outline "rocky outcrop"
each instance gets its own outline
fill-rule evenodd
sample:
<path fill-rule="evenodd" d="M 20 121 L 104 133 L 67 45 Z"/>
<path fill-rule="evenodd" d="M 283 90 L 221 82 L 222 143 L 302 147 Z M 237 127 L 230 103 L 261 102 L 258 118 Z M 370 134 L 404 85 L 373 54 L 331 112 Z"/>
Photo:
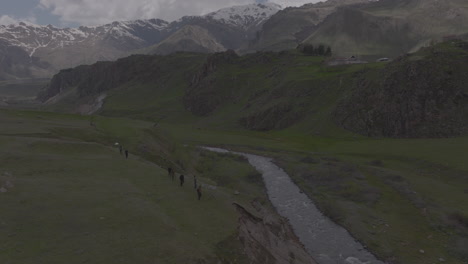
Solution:
<path fill-rule="evenodd" d="M 445 137 L 456 136 L 468 132 L 468 89 L 466 85 L 468 78 L 466 71 L 468 67 L 468 43 L 458 42 L 427 48 L 418 53 L 400 58 L 379 71 L 367 71 L 358 76 L 350 95 L 341 100 L 334 113 L 335 119 L 340 126 L 355 132 L 368 136 L 378 136 L 402 138 L 437 137 Z"/>
<path fill-rule="evenodd" d="M 234 51 L 230 50 L 224 52 L 216 53 L 208 57 L 205 63 L 201 67 L 199 71 L 193 76 L 190 86 L 184 97 L 184 105 L 186 109 L 197 115 L 204 116 L 209 114 L 212 112 L 224 102 L 229 99 L 230 95 L 223 93 L 221 89 L 214 84 L 214 74 L 220 65 L 235 63 L 238 56 Z"/>
<path fill-rule="evenodd" d="M 240 215 L 239 220 L 239 238 L 244 246 L 245 253 L 249 258 L 252 264 L 262 264 L 266 263 L 273 264 L 298 264 L 302 263 L 312 264 L 316 263 L 305 250 L 303 246 L 300 242 L 287 222 L 278 216 L 261 209 L 257 212 L 262 216 L 260 217 L 256 216 L 249 212 L 239 204 L 233 203 Z"/>
<path fill-rule="evenodd" d="M 92 65 L 79 66 L 73 69 L 67 69 L 61 71 L 53 77 L 49 85 L 39 93 L 38 100 L 45 102 L 51 98 L 60 94 L 71 88 L 76 88 L 76 95 L 80 98 L 88 96 L 95 96 L 136 79 L 141 83 L 145 83 L 154 81 L 161 77 L 157 73 L 161 71 L 165 60 L 160 57 L 156 56 L 134 55 L 123 59 L 120 59 L 115 62 L 99 62 Z"/>

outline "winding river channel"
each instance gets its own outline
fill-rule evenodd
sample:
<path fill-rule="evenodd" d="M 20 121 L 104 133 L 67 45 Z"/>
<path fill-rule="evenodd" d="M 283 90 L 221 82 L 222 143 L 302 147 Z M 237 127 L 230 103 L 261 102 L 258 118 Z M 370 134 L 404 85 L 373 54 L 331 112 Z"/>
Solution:
<path fill-rule="evenodd" d="M 279 214 L 288 219 L 295 233 L 303 244 L 310 255 L 320 264 L 384 264 L 369 252 L 342 227 L 336 224 L 321 213 L 313 203 L 298 187 L 283 170 L 274 164 L 270 158 L 255 155 L 229 151 L 224 149 L 206 147 L 205 149 L 216 152 L 225 153 L 232 153 L 246 157 L 251 165 L 257 169 L 262 174 L 269 198 Z"/>

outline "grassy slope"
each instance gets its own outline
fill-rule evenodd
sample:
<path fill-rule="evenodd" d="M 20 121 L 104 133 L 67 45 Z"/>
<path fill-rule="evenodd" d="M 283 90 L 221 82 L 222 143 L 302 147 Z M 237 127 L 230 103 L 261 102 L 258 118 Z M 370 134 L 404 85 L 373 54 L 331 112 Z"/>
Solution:
<path fill-rule="evenodd" d="M 195 155 L 185 171 L 175 166 L 178 172 L 189 173 L 194 172 L 199 173 L 199 183 L 218 185 L 219 172 L 226 169 L 237 173 L 225 178 L 217 189 L 204 188 L 202 200 L 197 202 L 191 175 L 186 177 L 186 184 L 183 188 L 168 178 L 166 170 L 132 154 L 140 151 L 143 156 L 153 157 L 138 149 L 143 138 L 147 148 L 157 153 L 174 152 L 174 147 L 153 138 L 154 142 L 149 141 L 147 129 L 151 124 L 139 121 L 98 117 L 93 120 L 95 127 L 90 126 L 89 117 L 82 117 L 39 112 L 13 111 L 1 110 L 0 115 L 0 162 L 0 184 L 5 185 L 8 180 L 15 185 L 5 193 L 0 193 L 2 207 L 0 217 L 0 263 L 80 263 L 193 263 L 200 259 L 208 261 L 223 257 L 224 251 L 219 251 L 218 243 L 226 243 L 239 247 L 231 235 L 235 234 L 237 213 L 231 205 L 233 201 L 248 205 L 249 201 L 257 197 L 265 197 L 262 188 L 258 185 L 245 185 L 245 181 L 258 181 L 258 175 L 245 161 L 229 157 L 186 151 Z M 115 141 L 120 141 L 130 149 L 130 158 L 126 161 L 111 144 Z M 239 190 L 242 194 L 234 196 L 234 190 Z M 173 160 L 179 159 L 173 156 L 167 158 Z"/>
<path fill-rule="evenodd" d="M 5 103 L 11 106 L 23 106 L 27 103 L 32 104 L 36 96 L 40 90 L 42 88 L 46 85 L 47 81 L 46 79 L 29 79 L 31 80 L 7 81 L 0 81 L 0 106 Z"/>

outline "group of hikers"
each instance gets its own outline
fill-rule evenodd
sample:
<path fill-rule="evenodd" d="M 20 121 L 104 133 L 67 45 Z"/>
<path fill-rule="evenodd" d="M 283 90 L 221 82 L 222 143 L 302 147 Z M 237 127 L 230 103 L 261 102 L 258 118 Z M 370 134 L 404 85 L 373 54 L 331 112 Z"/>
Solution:
<path fill-rule="evenodd" d="M 201 186 L 202 185 L 197 185 L 197 179 L 195 175 L 194 178 L 194 189 L 196 189 L 198 200 L 200 200 L 202 195 Z M 118 145 L 119 145 L 119 150 L 120 154 L 125 156 L 126 159 L 128 159 L 128 157 L 129 153 L 127 149 L 124 150 L 122 145 L 118 143 L 115 144 Z M 172 179 L 173 182 L 175 177 L 175 172 L 170 166 L 168 169 L 168 174 Z M 182 173 L 179 177 L 180 182 L 180 186 L 182 187 L 185 181 L 185 177 Z"/>
<path fill-rule="evenodd" d="M 198 177 L 194 176 L 194 190 L 195 188 L 197 193 L 198 199 L 199 200 L 200 200 L 202 195 L 201 186 L 202 185 L 197 185 L 197 178 Z M 175 178 L 175 171 L 170 166 L 168 169 L 168 174 L 171 178 L 173 182 Z M 181 188 L 184 184 L 185 180 L 185 176 L 182 174 L 180 174 L 179 179 Z"/>
<path fill-rule="evenodd" d="M 121 145 L 119 145 L 119 150 L 121 155 L 124 153 L 126 159 L 128 159 L 128 151 L 127 149 L 123 150 L 123 146 Z"/>

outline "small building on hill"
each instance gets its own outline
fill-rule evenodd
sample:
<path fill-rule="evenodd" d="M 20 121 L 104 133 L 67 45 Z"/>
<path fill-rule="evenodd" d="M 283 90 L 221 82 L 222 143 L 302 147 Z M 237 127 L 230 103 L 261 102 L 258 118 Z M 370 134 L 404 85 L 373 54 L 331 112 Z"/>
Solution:
<path fill-rule="evenodd" d="M 390 59 L 385 57 L 381 58 L 380 58 L 375 61 L 377 62 L 385 62 L 390 61 Z"/>
<path fill-rule="evenodd" d="M 443 36 L 442 40 L 445 42 L 448 41 L 457 41 L 462 39 L 457 35 L 445 35 L 447 36 Z"/>
<path fill-rule="evenodd" d="M 328 66 L 336 66 L 340 65 L 357 64 L 361 64 L 368 63 L 367 61 L 361 60 L 355 56 L 353 55 L 354 56 L 346 57 L 335 57 L 330 59 L 325 62 Z"/>

